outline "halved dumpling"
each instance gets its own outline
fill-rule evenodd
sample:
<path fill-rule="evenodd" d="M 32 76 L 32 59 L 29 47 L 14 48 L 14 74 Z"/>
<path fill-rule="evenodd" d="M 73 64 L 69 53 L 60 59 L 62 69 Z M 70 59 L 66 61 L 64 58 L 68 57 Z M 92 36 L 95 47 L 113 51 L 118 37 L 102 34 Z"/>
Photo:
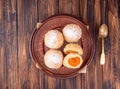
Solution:
<path fill-rule="evenodd" d="M 75 53 L 71 53 L 67 55 L 66 55 L 63 62 L 63 65 L 68 68 L 74 68 L 72 69 L 80 68 L 81 64 L 82 66 L 83 60 L 82 58 L 79 54 Z"/>
<path fill-rule="evenodd" d="M 65 54 L 74 53 L 79 53 L 77 54 L 82 55 L 83 54 L 83 50 L 79 44 L 71 43 L 69 44 L 67 44 L 64 49 L 65 50 L 63 50 Z"/>

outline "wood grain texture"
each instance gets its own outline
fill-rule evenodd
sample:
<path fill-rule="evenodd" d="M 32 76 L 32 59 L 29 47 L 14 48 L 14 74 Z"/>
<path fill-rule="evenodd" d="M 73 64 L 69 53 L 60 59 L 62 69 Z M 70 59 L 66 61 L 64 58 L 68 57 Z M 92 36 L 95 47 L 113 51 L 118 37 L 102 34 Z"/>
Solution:
<path fill-rule="evenodd" d="M 0 37 L 1 41 L 0 43 L 1 55 L 0 59 L 2 64 L 1 65 L 1 71 L 0 76 L 1 74 L 0 78 L 2 79 L 0 79 L 1 83 L 0 81 L 1 85 L 0 88 L 3 89 L 7 88 L 8 89 L 16 89 L 18 84 L 18 72 L 17 65 L 18 67 L 17 54 L 17 34 L 16 23 L 17 25 L 16 20 L 16 0 L 5 0 L 0 2 L 1 4 L 2 2 L 1 7 L 2 11 L 0 15 L 1 22 Z M 2 81 L 3 79 L 3 83 Z"/>
<path fill-rule="evenodd" d="M 88 24 L 87 19 L 87 0 L 80 0 L 79 3 L 79 10 L 80 16 L 80 20 L 84 22 L 84 24 L 88 25 L 86 24 Z"/>
<path fill-rule="evenodd" d="M 96 48 L 95 53 L 95 61 L 94 62 L 95 68 L 94 72 L 95 70 L 95 89 L 102 89 L 103 83 L 102 84 L 103 80 L 101 79 L 103 76 L 103 70 L 101 65 L 100 64 L 100 59 L 101 51 L 101 47 L 100 43 L 101 45 L 101 40 L 98 35 L 98 31 L 101 24 L 102 24 L 101 19 L 101 14 L 105 14 L 104 13 L 100 11 L 102 11 L 101 8 L 102 3 L 101 5 L 101 0 L 95 0 L 94 9 L 94 16 L 95 14 L 94 19 L 94 24 L 95 22 L 94 27 L 94 35 Z"/>
<path fill-rule="evenodd" d="M 85 4 L 82 6 L 87 8 L 88 9 L 84 11 L 86 12 L 82 12 L 82 9 L 81 12 L 81 16 L 84 16 L 82 17 L 83 19 L 84 22 L 85 20 L 86 24 L 89 24 L 90 32 L 92 33 L 93 37 L 97 34 L 95 34 L 94 23 L 94 16 L 95 12 L 94 14 L 95 8 L 94 10 L 95 2 L 94 0 L 88 0 L 83 2 Z M 95 81 L 95 64 L 94 59 L 92 62 L 88 67 L 87 73 L 82 75 L 82 89 L 95 89 L 96 82 Z M 80 3 L 82 4 L 82 2 Z M 83 14 L 85 15 L 82 15 Z M 85 16 L 87 17 L 84 17 Z"/>
<path fill-rule="evenodd" d="M 0 89 L 120 89 L 120 59 L 119 61 L 120 55 L 120 4 L 120 0 L 0 0 Z M 96 46 L 94 58 L 92 62 L 88 67 L 87 72 L 86 74 L 81 74 L 78 76 L 68 79 L 59 79 L 53 78 L 47 75 L 40 70 L 37 69 L 30 56 L 29 49 L 29 40 L 32 33 L 37 22 L 41 22 L 51 16 L 58 15 L 60 14 L 65 14 L 73 16 L 77 18 L 83 22 L 84 24 L 88 24 L 90 27 L 90 31 L 92 34 L 94 38 L 95 42 L 95 46 Z M 98 34 L 99 26 L 104 23 L 108 24 L 109 32 L 108 36 L 105 40 L 105 46 L 106 62 L 104 66 L 101 66 L 99 60 L 100 62 L 101 44 L 101 40 L 98 36 Z"/>
<path fill-rule="evenodd" d="M 120 63 L 119 59 L 120 55 L 119 57 L 120 53 L 119 47 L 120 35 L 119 37 L 120 31 L 119 29 L 120 27 L 118 15 L 118 1 L 110 0 L 108 3 L 108 19 L 107 23 L 108 21 L 109 31 L 109 35 L 107 39 L 105 41 L 105 45 L 106 49 L 105 50 L 106 56 L 106 60 L 107 64 L 103 66 L 103 89 L 109 88 L 110 89 L 119 89 L 118 86 L 118 81 L 120 85 L 120 71 L 119 73 L 120 68 L 119 63 Z"/>
<path fill-rule="evenodd" d="M 1 9 L 0 10 L 0 88 L 3 89 L 4 89 L 6 85 L 5 84 L 6 80 L 5 75 L 6 75 L 5 68 L 6 63 L 5 58 L 5 45 L 4 47 L 5 41 L 4 43 L 5 37 L 5 30 L 3 30 L 4 26 L 3 23 L 5 23 L 3 18 L 3 8 L 1 8 L 3 7 L 2 1 L 0 1 L 0 8 L 2 9 Z"/>
<path fill-rule="evenodd" d="M 59 1 L 57 0 L 38 0 L 38 4 L 37 2 L 38 6 L 38 18 L 39 20 L 38 21 L 40 22 L 46 19 L 51 16 L 56 15 L 58 15 L 58 5 Z"/>
<path fill-rule="evenodd" d="M 80 16 L 79 13 L 80 15 L 79 10 L 79 0 L 74 0 L 76 1 L 72 0 L 59 0 L 59 14 L 62 14 L 71 15 L 77 18 L 81 17 Z M 64 6 L 63 7 L 63 5 L 64 5 Z"/>
<path fill-rule="evenodd" d="M 31 34 L 34 28 L 36 23 L 37 23 L 37 1 L 35 0 L 31 1 L 27 0 L 18 0 L 17 3 L 17 10 L 18 20 L 17 18 L 18 22 L 18 57 L 19 67 L 18 65 L 19 72 L 18 70 L 19 76 L 19 81 L 18 88 L 21 89 L 39 89 L 39 82 L 38 75 L 39 77 L 38 71 L 35 66 L 34 66 L 29 53 L 29 42 Z"/>

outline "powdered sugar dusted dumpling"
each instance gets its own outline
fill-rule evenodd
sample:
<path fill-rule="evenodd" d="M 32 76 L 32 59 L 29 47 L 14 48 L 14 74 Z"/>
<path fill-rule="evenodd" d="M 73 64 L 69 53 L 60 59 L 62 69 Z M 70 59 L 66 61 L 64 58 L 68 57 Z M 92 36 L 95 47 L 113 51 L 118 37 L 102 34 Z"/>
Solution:
<path fill-rule="evenodd" d="M 71 68 L 74 69 L 78 68 L 82 65 L 83 61 L 82 57 L 78 54 L 76 53 L 71 53 L 67 55 L 66 55 L 63 62 L 63 65 L 67 67 L 67 68 Z"/>
<path fill-rule="evenodd" d="M 52 30 L 48 31 L 45 35 L 44 41 L 46 46 L 53 49 L 57 49 L 61 47 L 63 45 L 64 39 L 62 33 L 57 30 Z"/>
<path fill-rule="evenodd" d="M 61 67 L 63 62 L 63 55 L 61 51 L 55 50 L 50 49 L 50 50 L 45 53 L 44 58 L 45 65 L 50 68 L 57 69 Z"/>
<path fill-rule="evenodd" d="M 77 54 L 82 55 L 83 54 L 83 50 L 79 44 L 71 43 L 69 44 L 67 44 L 64 49 L 65 50 L 63 50 L 65 54 L 74 53 L 79 53 Z"/>
<path fill-rule="evenodd" d="M 66 25 L 63 29 L 63 33 L 64 37 L 67 42 L 76 42 L 81 38 L 82 34 L 82 29 L 78 26 L 80 25 L 73 24 L 70 24 Z"/>

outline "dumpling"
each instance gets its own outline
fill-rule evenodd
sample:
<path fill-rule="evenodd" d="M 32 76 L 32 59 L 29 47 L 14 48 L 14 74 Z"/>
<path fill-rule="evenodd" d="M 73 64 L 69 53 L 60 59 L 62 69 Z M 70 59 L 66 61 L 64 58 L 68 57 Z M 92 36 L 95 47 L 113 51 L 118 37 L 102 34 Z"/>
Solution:
<path fill-rule="evenodd" d="M 69 44 L 67 44 L 64 49 L 63 51 L 65 54 L 74 53 L 79 53 L 77 54 L 81 55 L 83 54 L 83 50 L 79 44 L 71 43 Z"/>
<path fill-rule="evenodd" d="M 64 37 L 67 42 L 78 42 L 79 38 L 80 39 L 82 35 L 82 29 L 78 26 L 80 25 L 73 24 L 70 24 L 66 25 L 63 29 L 63 33 Z"/>
<path fill-rule="evenodd" d="M 82 58 L 79 54 L 75 53 L 71 53 L 67 55 L 66 55 L 64 59 L 63 64 L 65 67 L 74 69 L 79 68 L 80 68 L 81 64 L 82 66 L 83 60 Z"/>
<path fill-rule="evenodd" d="M 63 45 L 64 41 L 64 39 L 62 33 L 57 30 L 51 30 L 49 31 L 45 34 L 45 36 L 44 41 L 46 46 L 53 49 L 57 49 L 61 47 Z"/>
<path fill-rule="evenodd" d="M 57 69 L 61 67 L 63 62 L 63 55 L 61 51 L 57 50 L 55 50 L 51 49 L 47 51 L 44 56 L 44 62 L 46 66 L 50 68 Z"/>

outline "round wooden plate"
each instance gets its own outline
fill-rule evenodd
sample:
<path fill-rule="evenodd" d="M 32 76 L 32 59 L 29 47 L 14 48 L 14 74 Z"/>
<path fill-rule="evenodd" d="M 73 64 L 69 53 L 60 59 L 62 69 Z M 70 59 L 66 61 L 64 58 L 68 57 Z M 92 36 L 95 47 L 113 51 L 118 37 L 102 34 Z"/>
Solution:
<path fill-rule="evenodd" d="M 40 25 L 39 29 L 35 29 L 34 33 L 32 35 L 30 43 L 30 49 L 31 55 L 34 61 L 41 70 L 42 70 L 49 75 L 53 76 L 54 77 L 65 78 L 72 77 L 80 73 L 77 73 L 84 67 L 89 64 L 90 64 L 91 61 L 94 53 L 94 41 L 89 31 L 86 26 L 87 25 L 85 25 L 77 19 L 69 16 L 55 16 L 50 18 L 42 22 L 41 27 Z M 44 56 L 46 51 L 50 49 L 46 47 L 44 43 L 44 37 L 47 32 L 52 29 L 56 29 L 62 32 L 63 27 L 68 24 L 75 24 L 79 25 L 82 29 L 82 37 L 79 41 L 78 44 L 80 44 L 82 46 L 83 50 L 83 56 L 82 54 L 83 59 L 83 63 L 81 67 L 77 69 L 73 69 L 67 68 L 63 66 L 61 68 L 57 69 L 51 69 L 46 66 L 44 62 Z M 64 46 L 68 43 L 66 42 L 64 42 L 64 44 L 59 50 L 63 51 Z"/>

